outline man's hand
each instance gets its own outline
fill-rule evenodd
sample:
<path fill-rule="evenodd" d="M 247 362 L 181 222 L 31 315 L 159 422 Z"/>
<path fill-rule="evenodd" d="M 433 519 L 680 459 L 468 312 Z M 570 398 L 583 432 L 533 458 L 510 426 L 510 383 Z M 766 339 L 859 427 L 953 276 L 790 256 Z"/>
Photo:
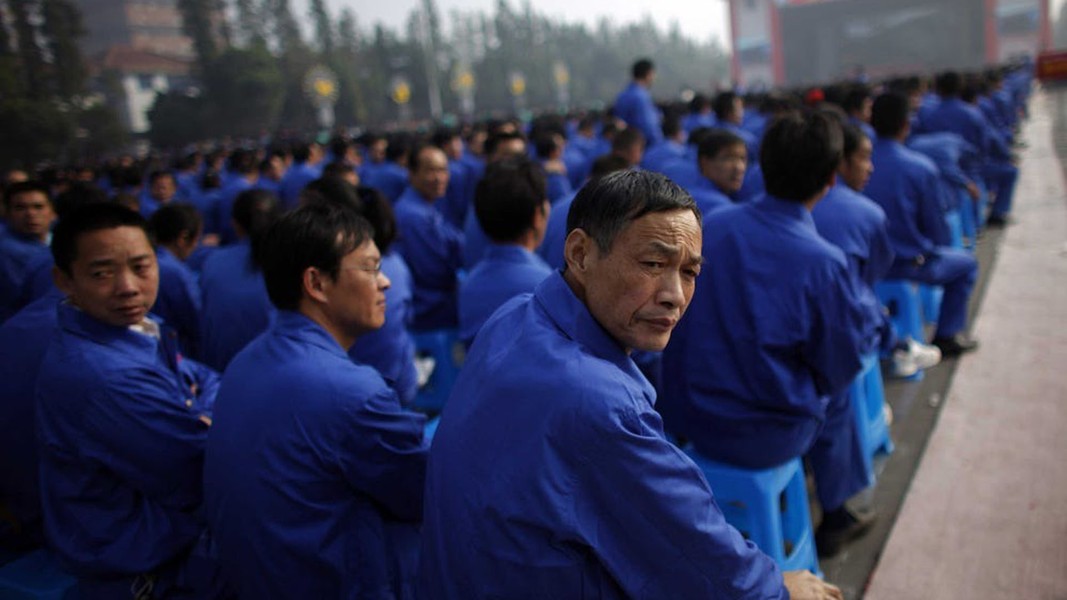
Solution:
<path fill-rule="evenodd" d="M 843 600 L 844 596 L 839 588 L 823 581 L 808 571 L 790 571 L 784 573 L 784 582 L 792 600 Z"/>
<path fill-rule="evenodd" d="M 974 200 L 978 200 L 980 196 L 980 191 L 977 185 L 973 182 L 968 182 L 966 185 L 966 190 L 970 197 Z"/>

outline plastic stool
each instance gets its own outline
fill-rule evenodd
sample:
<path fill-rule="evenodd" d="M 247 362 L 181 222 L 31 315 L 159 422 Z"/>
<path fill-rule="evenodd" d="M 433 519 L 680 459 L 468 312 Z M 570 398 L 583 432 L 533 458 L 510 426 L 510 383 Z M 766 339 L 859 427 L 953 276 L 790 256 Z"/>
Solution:
<path fill-rule="evenodd" d="M 427 422 L 424 428 L 424 439 L 428 442 L 432 442 L 440 422 L 440 417 L 434 417 Z"/>
<path fill-rule="evenodd" d="M 427 383 L 418 390 L 413 406 L 418 409 L 431 412 L 438 412 L 442 409 L 450 394 L 465 356 L 465 352 L 458 340 L 458 333 L 456 329 L 444 329 L 424 332 L 412 333 L 417 354 L 431 355 L 434 360 L 434 368 Z"/>
<path fill-rule="evenodd" d="M 62 571 L 55 559 L 46 550 L 38 550 L 24 556 L 0 568 L 0 598 L 7 600 L 62 600 L 69 594 L 72 598 L 76 594 L 77 579 Z"/>
<path fill-rule="evenodd" d="M 964 250 L 963 237 L 963 232 L 961 210 L 958 208 L 946 211 L 944 218 L 950 235 L 950 247 L 957 249 Z"/>
<path fill-rule="evenodd" d="M 735 467 L 713 461 L 702 456 L 690 447 L 685 451 L 703 472 L 727 521 L 775 561 L 782 570 L 808 570 L 821 577 L 814 540 L 805 475 L 801 459 L 797 458 L 777 467 L 763 470 L 753 470 Z"/>
<path fill-rule="evenodd" d="M 925 323 L 931 325 L 936 325 L 940 312 L 941 303 L 943 296 L 944 290 L 942 286 L 923 284 L 919 284 L 919 293 L 922 309 L 922 313 Z"/>
<path fill-rule="evenodd" d="M 965 240 L 964 247 L 969 250 L 973 251 L 976 244 L 978 229 L 975 202 L 966 191 L 961 189 L 959 193 L 959 209 L 960 223 L 962 235 Z"/>
<path fill-rule="evenodd" d="M 910 281 L 888 279 L 876 283 L 874 287 L 876 295 L 884 306 L 888 308 L 895 331 L 900 338 L 905 338 L 909 337 L 917 341 L 925 341 L 921 311 L 922 309 L 916 283 Z M 907 379 L 914 381 L 920 381 L 923 377 L 923 371 L 919 371 Z"/>
<path fill-rule="evenodd" d="M 849 391 L 850 401 L 854 411 L 859 439 L 864 450 L 865 464 L 870 482 L 874 483 L 873 458 L 880 453 L 891 454 L 894 448 L 885 418 L 884 407 L 884 387 L 877 353 L 862 356 L 863 369 L 850 386 Z"/>

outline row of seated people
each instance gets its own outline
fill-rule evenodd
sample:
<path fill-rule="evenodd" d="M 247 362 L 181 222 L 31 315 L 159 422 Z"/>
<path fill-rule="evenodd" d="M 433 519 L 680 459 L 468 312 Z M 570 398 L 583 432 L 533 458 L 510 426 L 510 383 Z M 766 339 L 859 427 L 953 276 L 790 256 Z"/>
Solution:
<path fill-rule="evenodd" d="M 707 443 L 706 428 L 699 432 L 685 432 L 701 451 L 735 464 L 755 466 L 775 462 L 784 455 L 795 456 L 811 452 L 812 461 L 833 467 L 815 466 L 820 498 L 827 516 L 819 533 L 824 547 L 831 547 L 869 525 L 869 519 L 858 517 L 844 508 L 844 499 L 853 494 L 861 476 L 842 462 L 850 457 L 847 433 L 833 427 L 834 424 L 847 429 L 852 420 L 843 416 L 843 412 L 834 413 L 834 410 L 847 410 L 834 400 L 839 397 L 842 386 L 856 374 L 856 358 L 871 347 L 872 339 L 885 344 L 886 334 L 880 333 L 877 338 L 871 336 L 872 329 L 884 330 L 884 317 L 879 310 L 872 310 L 867 296 L 871 282 L 858 272 L 871 260 L 877 264 L 867 274 L 878 272 L 880 263 L 883 268 L 886 260 L 884 249 L 880 256 L 860 257 L 842 244 L 844 254 L 828 250 L 829 246 L 812 238 L 809 229 L 803 223 L 810 220 L 796 210 L 798 202 L 810 210 L 830 187 L 821 179 L 821 172 L 831 179 L 839 171 L 846 181 L 858 189 L 864 174 L 870 174 L 869 166 L 866 166 L 863 154 L 871 143 L 851 130 L 835 150 L 833 131 L 840 126 L 832 117 L 806 117 L 797 121 L 798 118 L 783 118 L 780 134 L 785 136 L 770 143 L 770 150 L 760 149 L 764 184 L 769 192 L 761 201 L 740 204 L 723 203 L 718 207 L 698 203 L 709 225 L 704 228 L 705 277 L 696 278 L 691 265 L 681 275 L 696 280 L 696 299 L 690 317 L 680 323 L 675 342 L 668 346 L 663 362 L 664 372 L 680 371 L 682 377 L 665 376 L 663 380 L 675 388 L 663 390 L 663 402 L 660 405 L 669 426 L 680 432 L 685 431 L 679 424 L 700 422 L 723 427 L 731 418 L 765 424 L 769 413 L 773 421 L 779 421 L 781 433 L 791 443 L 773 446 L 785 454 L 770 456 L 765 440 L 758 449 L 751 446 L 757 443 L 758 436 L 734 436 L 737 446 L 725 442 L 717 449 Z M 508 295 L 507 288 L 514 286 L 515 292 L 530 291 L 544 278 L 547 284 L 554 276 L 532 253 L 540 240 L 546 237 L 554 214 L 563 214 L 568 222 L 563 230 L 563 242 L 556 253 L 564 257 L 563 264 L 573 270 L 579 258 L 570 254 L 570 241 L 576 229 L 574 211 L 570 203 L 564 211 L 548 206 L 544 176 L 540 170 L 521 158 L 524 153 L 515 143 L 517 152 L 501 156 L 487 167 L 486 175 L 476 190 L 473 214 L 483 236 L 488 237 L 493 243 L 482 261 L 476 263 L 457 295 L 442 301 L 461 308 L 453 314 L 438 309 L 441 304 L 432 293 L 423 295 L 429 308 L 424 314 L 429 315 L 427 327 L 449 326 L 449 323 L 461 323 L 464 305 L 477 306 L 476 312 L 486 316 L 474 318 L 473 333 L 463 335 L 477 346 L 477 329 Z M 327 377 L 315 384 L 326 388 L 309 387 L 311 384 L 297 376 L 301 371 L 310 372 L 312 369 L 306 362 L 305 368 L 296 368 L 293 372 L 278 373 L 278 377 L 266 377 L 266 372 L 271 370 L 267 365 L 282 358 L 301 354 L 285 346 L 287 339 L 308 342 L 318 333 L 307 330 L 306 322 L 289 318 L 289 312 L 307 313 L 304 300 L 330 305 L 331 294 L 336 304 L 328 310 L 331 319 L 340 319 L 339 328 L 349 326 L 347 333 L 334 331 L 326 327 L 326 331 L 342 349 L 361 347 L 352 331 L 366 334 L 382 325 L 376 317 L 368 317 L 366 313 L 389 310 L 395 303 L 390 300 L 381 305 L 376 295 L 371 307 L 346 302 L 346 299 L 358 295 L 358 287 L 336 288 L 343 278 L 336 269 L 332 273 L 327 268 L 316 276 L 297 268 L 305 276 L 300 280 L 305 289 L 295 299 L 291 288 L 285 300 L 283 292 L 273 293 L 269 281 L 265 281 L 267 265 L 286 266 L 286 261 L 298 260 L 296 249 L 307 245 L 300 236 L 315 237 L 314 222 L 331 218 L 322 214 L 315 216 L 313 209 L 301 214 L 306 221 L 282 245 L 274 248 L 274 256 L 253 251 L 254 244 L 250 240 L 240 260 L 233 263 L 245 271 L 255 273 L 256 269 L 248 265 L 259 264 L 266 271 L 258 276 L 270 302 L 279 311 L 270 330 L 280 338 L 274 347 L 262 340 L 252 347 L 266 353 L 244 362 L 242 369 L 234 368 L 235 373 L 243 373 L 244 389 L 255 387 L 256 393 L 246 395 L 249 403 L 242 408 L 247 414 L 242 415 L 253 424 L 269 423 L 271 417 L 267 415 L 256 421 L 255 410 L 265 406 L 256 402 L 261 399 L 267 405 L 273 406 L 266 398 L 303 397 L 299 383 L 309 390 L 305 395 L 327 398 L 349 384 L 356 389 L 377 389 L 377 394 L 397 395 L 396 380 L 388 376 L 382 368 L 377 369 L 392 387 L 386 386 L 386 392 L 362 379 L 338 382 Z M 182 427 L 188 427 L 192 420 L 205 430 L 211 427 L 215 412 L 212 400 L 218 382 L 212 383 L 210 371 L 197 366 L 194 361 L 177 359 L 174 351 L 180 342 L 162 331 L 152 332 L 151 321 L 145 321 L 145 313 L 155 300 L 155 291 L 150 295 L 143 289 L 144 299 L 117 305 L 100 305 L 100 314 L 94 314 L 78 303 L 69 301 L 77 292 L 82 294 L 82 303 L 103 300 L 102 295 L 94 296 L 91 282 L 86 290 L 75 290 L 72 281 L 64 281 L 64 270 L 69 279 L 82 243 L 79 236 L 84 232 L 74 231 L 72 239 L 65 239 L 66 246 L 52 249 L 57 268 L 57 281 L 64 282 L 60 287 L 69 302 L 62 306 L 75 305 L 92 318 L 114 325 L 117 319 L 146 331 L 149 338 L 158 339 L 159 355 L 152 368 L 167 367 L 180 375 L 177 388 L 170 388 L 172 402 L 177 396 L 187 409 L 178 417 L 184 420 Z M 872 152 L 874 154 L 875 174 L 883 173 L 894 183 L 887 195 L 900 205 L 918 207 L 918 210 L 900 210 L 901 214 L 920 214 L 928 221 L 897 226 L 903 229 L 918 229 L 921 232 L 932 231 L 935 221 L 931 215 L 937 215 L 943 229 L 937 169 L 932 169 L 930 163 L 907 152 L 900 145 L 907 136 L 907 123 L 909 122 L 908 102 L 902 96 L 887 93 L 875 102 L 872 118 L 879 137 Z M 419 306 L 419 277 L 417 267 L 424 260 L 432 262 L 442 257 L 435 254 L 443 247 L 433 245 L 434 236 L 448 230 L 441 213 L 431 210 L 434 202 L 443 197 L 448 184 L 447 156 L 440 149 L 428 146 L 415 151 L 410 169 L 410 185 L 395 206 L 396 228 L 399 230 L 397 247 L 410 264 L 414 281 L 414 305 Z M 5 326 L 5 331 L 11 332 L 10 345 L 6 343 L 3 364 L 12 366 L 4 380 L 22 382 L 23 389 L 33 389 L 37 382 L 55 379 L 55 390 L 63 390 L 64 402 L 77 402 L 81 397 L 64 387 L 62 377 L 28 377 L 41 367 L 33 364 L 35 353 L 25 348 L 25 340 L 36 339 L 45 345 L 55 328 L 55 305 L 58 302 L 57 296 L 50 299 L 53 322 L 47 323 L 47 315 L 42 319 L 18 318 Z M 358 212 L 374 224 L 374 241 L 384 248 L 389 248 L 390 218 L 383 216 L 390 210 L 374 193 L 360 192 L 332 178 L 316 182 L 305 195 L 308 205 L 358 205 Z M 85 415 L 84 408 L 77 409 L 69 405 L 57 406 L 52 413 L 64 415 L 54 446 L 61 449 L 65 442 L 75 443 L 85 441 L 80 436 L 86 435 L 85 426 L 93 436 L 106 431 L 105 441 L 113 435 L 124 440 L 126 437 L 108 428 L 136 424 L 140 426 L 152 425 L 156 416 L 150 406 L 150 414 L 136 414 L 136 412 L 122 416 L 133 421 L 117 419 L 97 425 Z M 739 138 L 710 131 L 698 148 L 698 165 L 701 175 L 719 185 L 711 176 L 714 165 L 730 167 L 730 187 L 743 181 L 749 148 L 745 147 L 744 158 L 736 141 Z M 240 454 L 224 473 L 214 479 L 238 486 L 240 490 L 232 487 L 225 494 L 242 495 L 246 488 L 267 485 L 269 488 L 274 480 L 265 481 L 262 472 L 257 479 L 237 479 L 236 472 L 256 458 L 248 455 L 249 452 L 258 452 L 265 441 L 255 430 L 246 429 L 218 443 L 227 444 L 225 453 Z M 406 426 L 373 420 L 381 415 L 370 400 L 360 400 L 360 406 L 369 404 L 367 413 L 353 416 L 356 421 L 363 417 L 371 418 L 371 422 L 353 422 L 353 428 L 360 431 L 369 428 L 377 431 L 378 427 L 394 434 L 404 434 L 410 444 L 391 444 L 392 439 L 375 441 L 371 435 L 372 448 L 357 447 L 352 449 L 353 454 L 363 453 L 372 460 L 375 451 L 387 446 L 390 451 L 422 445 L 421 435 L 414 435 L 410 416 L 398 417 Z M 246 513 L 245 527 L 229 529 L 229 535 L 221 532 L 226 529 L 225 524 L 217 524 L 219 530 L 214 534 L 232 539 L 249 536 L 249 530 L 266 527 L 268 530 L 285 522 L 286 511 L 279 510 L 279 505 L 257 506 L 258 511 L 244 507 L 228 513 L 227 523 Z M 780 390 L 747 390 L 756 393 L 756 398 L 790 398 L 790 408 L 784 412 L 797 417 L 800 424 L 786 422 L 781 407 L 759 407 L 759 402 L 746 404 L 739 389 L 761 380 L 760 369 L 769 368 L 771 373 L 783 375 L 782 370 L 797 372 L 779 381 L 789 381 L 789 386 Z M 42 486 L 51 493 L 54 491 L 61 497 L 58 506 L 73 513 L 53 515 L 57 529 L 49 533 L 58 537 L 60 533 L 69 531 L 82 519 L 78 501 L 93 502 L 84 497 L 88 490 L 82 486 L 90 482 L 84 479 L 74 483 L 66 490 L 61 483 L 56 491 L 43 481 Z M 342 260 L 356 263 L 350 269 L 374 274 L 377 285 L 385 295 L 391 288 L 388 280 L 395 278 L 386 273 L 387 251 L 380 254 L 360 253 L 368 244 L 360 243 L 359 248 L 347 248 Z M 90 581 L 86 585 L 128 586 L 131 578 L 118 577 L 116 581 L 101 583 L 93 560 L 75 555 L 84 548 L 74 548 L 80 541 L 72 542 L 70 549 L 50 538 L 57 547 L 64 564 Z M 121 573 L 170 577 L 167 585 L 192 585 L 196 574 L 186 573 L 185 566 L 165 573 L 156 567 L 163 564 L 159 554 L 147 553 L 138 565 L 125 565 L 110 575 Z M 136 478 L 142 475 L 157 477 L 162 466 L 150 460 L 150 464 L 132 465 L 132 469 L 116 463 L 111 466 L 108 461 L 115 449 L 104 450 L 104 454 L 93 454 L 97 449 L 86 443 L 85 456 L 112 477 L 118 476 L 113 471 Z M 181 220 L 171 216 L 170 220 L 162 218 L 176 211 L 196 216 L 195 210 L 165 210 L 152 227 L 159 237 L 168 238 L 167 230 L 177 231 L 176 238 L 193 249 L 199 228 L 194 219 L 193 227 L 172 227 Z M 244 202 L 236 201 L 233 207 L 234 222 L 238 223 L 240 229 L 251 231 L 253 218 L 244 219 L 245 225 L 241 225 L 243 213 L 266 214 L 272 212 L 270 194 L 259 196 L 268 200 L 252 201 L 256 194 L 238 196 Z M 174 502 L 187 508 L 194 505 L 199 487 L 182 488 L 177 481 L 146 482 L 143 492 L 165 492 L 174 494 Z M 599 180 L 613 170 L 625 170 L 631 162 L 616 154 L 601 159 L 585 202 L 604 202 L 604 198 L 597 199 L 594 191 L 602 188 Z M 694 390 L 707 390 L 706 382 L 686 380 L 689 377 L 709 377 L 726 390 L 725 396 L 733 400 L 723 409 L 722 394 L 711 394 L 718 402 L 709 402 L 725 411 L 708 410 L 695 400 L 699 396 Z M 821 315 L 800 311 L 796 315 L 777 314 L 780 320 L 775 320 L 775 312 L 790 307 L 785 300 L 798 291 L 785 283 L 794 283 L 805 290 L 819 290 L 800 300 L 823 311 Z M 396 574 L 403 571 L 411 564 L 376 564 L 367 567 L 376 574 L 360 575 L 361 582 L 371 581 L 378 576 L 383 590 L 397 584 Z M 263 539 L 263 552 L 240 552 L 249 556 L 247 563 L 230 565 L 233 573 L 244 571 L 247 576 L 252 569 L 259 571 L 274 560 L 268 554 L 271 540 Z M 119 348 L 119 354 L 112 357 L 114 368 L 107 369 L 107 359 L 87 367 L 90 370 L 99 368 L 111 373 L 137 370 L 122 358 L 122 354 L 153 354 L 133 343 L 129 348 Z M 790 277 L 780 269 L 788 270 L 792 267 L 785 258 L 804 257 L 812 253 L 823 255 L 822 271 L 799 270 Z M 315 471 L 315 465 L 295 465 L 301 453 L 295 457 L 268 453 L 269 468 L 294 469 L 296 472 L 307 474 Z M 451 244 L 446 244 L 445 260 L 450 261 L 453 286 L 462 263 L 463 235 L 455 235 Z M 315 572 L 312 564 L 304 564 L 306 570 L 295 566 L 306 560 L 298 551 L 292 556 L 293 570 L 281 569 L 277 578 L 291 584 L 291 578 L 306 577 Z M 205 543 L 197 527 L 184 532 L 188 537 L 196 530 L 196 541 L 191 546 L 189 537 L 181 538 L 182 554 L 207 560 L 200 552 Z M 367 492 L 366 484 L 382 483 L 375 479 L 396 474 L 377 472 L 357 473 L 358 468 L 366 465 L 352 465 L 353 472 L 345 473 L 359 480 L 358 489 Z M 952 347 L 943 343 L 950 338 L 963 346 L 956 334 L 965 328 L 965 322 L 954 332 L 955 323 L 942 329 L 943 321 L 948 320 L 943 313 L 936 340 L 941 340 L 945 349 Z M 421 511 L 411 511 L 412 505 L 395 507 L 392 504 L 398 500 L 374 495 L 367 502 L 373 505 L 384 503 L 408 519 Z M 884 145 L 901 156 L 903 167 L 898 168 L 895 177 L 891 160 L 880 165 L 878 149 Z M 337 453 L 349 441 L 325 437 L 328 443 L 321 449 L 305 448 L 303 454 Z M 250 598 L 271 595 L 270 590 L 246 582 L 244 575 L 237 587 Z M 151 446 L 155 440 L 129 435 L 129 446 L 124 446 L 123 451 L 133 451 L 136 455 L 145 454 L 143 444 Z M 636 320 L 639 326 L 669 330 L 675 326 L 671 318 L 670 323 L 643 322 L 640 314 L 611 316 Z M 69 331 L 79 330 L 82 337 L 90 338 L 101 331 L 93 331 L 93 322 L 70 325 Z M 411 541 L 411 532 L 403 533 L 404 527 L 397 527 L 395 532 L 391 525 L 380 525 L 391 533 L 383 537 Z M 115 398 L 91 398 L 84 401 L 114 402 L 123 398 L 122 394 L 140 395 L 145 389 L 119 390 Z M 893 216 L 895 214 L 888 205 L 883 210 L 887 217 L 883 239 L 888 237 L 892 242 Z M 795 236 L 807 237 L 794 254 L 781 247 Z M 609 291 L 624 305 L 631 281 Z M 763 328 L 758 325 L 770 318 L 772 339 L 756 341 Z M 272 415 L 282 420 L 293 417 L 291 411 L 296 409 L 279 400 L 278 405 L 288 407 Z M 129 266 L 135 277 L 139 269 L 146 269 L 143 252 Z M 607 323 L 597 316 L 598 323 L 614 335 L 614 328 L 632 326 L 626 323 Z M 708 365 L 707 356 L 729 356 L 721 368 Z M 639 261 L 643 267 L 655 273 L 663 266 L 657 261 Z M 711 342 L 702 327 L 718 327 L 717 333 L 723 337 Z M 222 320 L 204 331 L 227 331 L 231 322 Z M 400 502 L 411 500 L 411 480 L 406 480 L 401 488 L 404 497 Z M 158 251 L 159 277 L 162 284 L 165 256 L 169 251 Z M 132 545 L 116 549 L 115 559 L 135 548 L 138 540 L 127 540 Z M 58 452 L 60 461 L 76 461 L 68 447 Z M 140 227 L 134 220 L 114 227 L 103 227 L 104 230 Z M 320 416 L 337 420 L 333 427 L 343 426 L 344 420 L 333 412 Z M 704 344 L 722 344 L 715 355 L 705 352 Z M 611 244 L 604 245 L 597 239 L 598 253 L 609 255 Z M 328 529 L 330 518 L 322 514 L 314 522 Z M 753 274 L 766 274 L 773 270 L 773 276 L 762 282 L 752 279 Z M 615 336 L 626 348 L 648 349 Z M 108 419 L 122 407 L 113 406 L 101 412 Z M 946 281 L 946 301 L 943 310 L 955 305 L 949 300 L 948 286 L 953 282 Z M 877 196 L 875 180 L 865 188 L 872 197 Z M 180 473 L 181 466 L 166 464 L 165 472 Z M 928 259 L 920 262 L 911 257 L 909 267 L 922 267 Z M 278 557 L 294 550 L 290 547 L 277 547 Z M 64 312 L 71 313 L 69 308 L 60 308 L 61 329 L 68 331 L 62 322 Z M 38 408 L 37 426 L 48 420 Z M 848 234 L 855 235 L 858 226 L 855 222 L 841 227 L 852 227 Z M 128 300 L 132 292 L 127 289 L 116 294 Z M 799 218 L 780 232 L 774 228 Z M 443 313 L 448 320 L 439 323 L 434 320 Z M 694 367 L 688 361 L 704 359 L 703 363 Z M 314 256 L 301 266 L 316 265 Z M 25 193 L 8 194 L 9 199 L 17 199 Z M 387 549 L 374 556 L 385 557 L 391 555 Z M 311 364 L 325 357 L 307 357 Z M 45 502 L 46 529 L 48 526 L 48 503 Z M 114 526 L 101 517 L 100 526 Z M 372 365 L 374 356 L 359 361 Z M 189 498 L 176 493 L 178 491 L 194 494 Z M 833 233 L 818 231 L 829 240 Z M 87 272 L 90 280 L 98 277 L 97 273 Z M 102 534 L 109 541 L 118 534 Z M 309 533 L 308 541 L 322 541 Z M 672 410 L 680 411 L 681 417 L 672 417 Z M 63 479 L 71 476 L 69 471 L 57 477 Z M 936 258 L 943 254 L 935 244 Z M 635 215 L 622 215 L 630 220 L 640 217 Z M 620 176 L 609 177 L 610 182 L 617 182 Z M 514 268 L 505 267 L 509 263 L 522 265 Z M 583 299 L 588 305 L 594 302 L 590 297 Z M 474 300 L 466 304 L 461 300 L 466 297 Z M 290 263 L 289 280 L 295 267 Z M 334 582 L 332 574 L 322 578 Z M 800 323 L 799 316 L 812 320 Z M 158 433 L 149 427 L 145 434 Z M 380 320 L 388 326 L 389 316 Z M 137 472 L 138 467 L 154 473 Z M 872 247 L 878 240 L 866 240 Z M 181 436 L 191 432 L 180 428 Z M 964 289 L 963 303 L 970 288 Z M 747 405 L 747 409 L 738 409 L 738 404 Z M 64 506 L 65 501 L 73 503 L 74 507 Z M 279 443 L 292 442 L 291 436 Z M 75 428 L 69 431 L 62 430 L 63 426 Z M 280 384 L 292 380 L 289 387 Z M 775 302 L 780 292 L 782 302 Z M 422 281 L 427 281 L 426 273 L 422 274 Z M 316 426 L 331 425 L 324 421 Z M 57 228 L 56 237 L 63 240 Z M 686 334 L 692 328 L 697 334 Z M 703 413 L 695 419 L 692 413 Z M 699 319 L 712 319 L 710 324 Z M 167 460 L 170 456 L 160 456 L 159 459 Z M 369 231 L 361 235 L 369 239 Z M 496 293 L 500 301 L 490 297 Z M 36 353 L 37 360 L 45 352 Z M 512 139 L 521 143 L 521 136 Z M 474 375 L 465 375 L 469 382 Z M 803 174 L 808 173 L 808 179 L 804 181 Z M 760 227 L 772 227 L 761 232 Z M 937 239 L 931 233 L 927 239 Z M 289 532 L 299 537 L 301 532 Z M 806 384 L 800 380 L 810 377 Z M 443 424 L 447 424 L 448 410 Z M 110 278 L 110 273 L 99 277 Z M 177 250 L 180 257 L 185 251 Z M 755 426 L 751 423 L 740 428 Z M 271 532 L 263 533 L 268 539 Z M 404 360 L 411 365 L 410 357 Z M 205 263 L 205 268 L 215 257 Z M 145 336 L 145 331 L 135 331 Z M 35 409 L 30 405 L 30 415 Z M 570 202 L 581 204 L 577 199 Z M 234 559 L 238 564 L 245 561 Z M 234 306 L 243 306 L 235 301 Z M 100 386 L 85 386 L 86 389 Z"/>

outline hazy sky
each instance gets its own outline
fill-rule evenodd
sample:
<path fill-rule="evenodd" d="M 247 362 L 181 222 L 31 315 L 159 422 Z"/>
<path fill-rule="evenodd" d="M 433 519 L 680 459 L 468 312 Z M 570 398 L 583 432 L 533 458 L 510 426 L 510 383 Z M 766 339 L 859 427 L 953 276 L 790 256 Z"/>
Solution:
<path fill-rule="evenodd" d="M 663 30 L 667 28 L 676 20 L 685 35 L 704 41 L 714 38 L 727 47 L 728 15 L 725 0 L 657 0 L 653 2 L 633 0 L 531 0 L 535 10 L 554 18 L 595 24 L 599 18 L 606 15 L 618 24 L 639 21 L 648 13 Z M 420 4 L 419 0 L 327 0 L 328 7 L 336 11 L 347 6 L 356 12 L 362 28 L 366 29 L 379 22 L 398 30 L 402 28 L 410 11 Z M 497 0 L 435 0 L 447 27 L 449 10 L 478 10 L 492 13 Z M 511 7 L 518 9 L 521 5 L 520 0 L 510 0 Z M 296 2 L 295 7 L 307 6 L 305 2 Z M 654 14 L 650 7 L 656 8 Z"/>

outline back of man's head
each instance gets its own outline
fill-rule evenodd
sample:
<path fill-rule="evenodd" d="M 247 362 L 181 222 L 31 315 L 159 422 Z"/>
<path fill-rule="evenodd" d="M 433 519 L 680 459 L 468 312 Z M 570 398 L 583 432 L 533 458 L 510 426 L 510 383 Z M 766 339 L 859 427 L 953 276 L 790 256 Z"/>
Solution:
<path fill-rule="evenodd" d="M 633 63 L 631 70 L 631 75 L 634 80 L 643 80 L 647 78 L 649 74 L 654 71 L 654 64 L 650 59 L 642 58 Z"/>
<path fill-rule="evenodd" d="M 806 202 L 816 197 L 828 186 L 842 159 L 843 145 L 841 129 L 837 120 L 826 114 L 815 112 L 806 114 L 788 114 L 778 118 L 765 133 L 761 146 L 760 163 L 767 193 L 782 199 L 800 202 Z"/>
<path fill-rule="evenodd" d="M 153 213 L 149 220 L 149 228 L 155 242 L 161 245 L 168 246 L 184 239 L 196 238 L 200 234 L 202 226 L 202 219 L 200 214 L 192 204 L 178 202 L 165 205 Z"/>
<path fill-rule="evenodd" d="M 718 94 L 713 101 L 712 106 L 718 120 L 721 122 L 731 121 L 734 117 L 736 106 L 737 94 L 731 91 L 725 91 Z"/>
<path fill-rule="evenodd" d="M 252 150 L 240 148 L 234 151 L 230 156 L 228 160 L 229 169 L 234 172 L 243 175 L 249 175 L 257 172 L 257 163 L 255 154 Z"/>
<path fill-rule="evenodd" d="M 896 138 L 909 126 L 909 115 L 910 109 L 907 97 L 897 92 L 886 92 L 877 97 L 872 105 L 871 125 L 879 137 L 886 138 Z"/>
<path fill-rule="evenodd" d="M 962 91 L 963 85 L 963 79 L 961 73 L 954 71 L 947 71 L 938 75 L 935 80 L 935 88 L 938 94 L 943 97 L 948 98 L 959 96 Z"/>
<path fill-rule="evenodd" d="M 339 273 L 342 259 L 372 238 L 373 234 L 370 224 L 352 207 L 341 204 L 316 202 L 305 205 L 284 215 L 272 225 L 264 238 L 259 254 L 267 291 L 272 303 L 280 310 L 298 311 L 305 295 L 304 274 L 308 268 L 314 267 L 335 281 Z"/>
<path fill-rule="evenodd" d="M 544 204 L 546 200 L 544 175 L 539 165 L 524 157 L 515 157 L 490 164 L 476 190 L 474 207 L 476 216 L 483 230 L 492 241 L 499 243 L 516 242 L 533 224 L 535 215 L 544 210 Z"/>
<path fill-rule="evenodd" d="M 700 224 L 702 219 L 699 209 L 690 195 L 664 175 L 648 171 L 625 170 L 612 173 L 590 182 L 580 190 L 571 206 L 567 219 L 567 234 L 579 228 L 594 240 L 600 253 L 609 253 L 616 238 L 630 223 L 648 214 L 677 210 L 691 210 Z"/>
<path fill-rule="evenodd" d="M 140 229 L 148 236 L 148 226 L 146 220 L 138 213 L 116 203 L 91 203 L 75 207 L 59 222 L 53 231 L 51 249 L 55 266 L 68 275 L 72 275 L 71 266 L 77 258 L 77 245 L 80 237 L 92 232 L 123 227 L 132 227 Z"/>

